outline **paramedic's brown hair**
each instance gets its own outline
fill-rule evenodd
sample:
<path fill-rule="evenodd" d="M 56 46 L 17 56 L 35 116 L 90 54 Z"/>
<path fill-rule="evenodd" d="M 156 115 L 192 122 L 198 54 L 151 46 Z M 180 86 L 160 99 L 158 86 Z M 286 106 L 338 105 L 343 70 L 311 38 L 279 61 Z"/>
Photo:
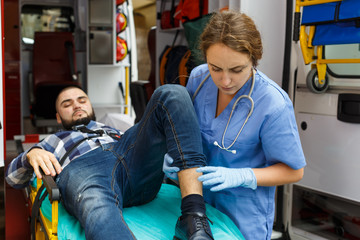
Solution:
<path fill-rule="evenodd" d="M 258 64 L 258 60 L 261 59 L 263 51 L 262 43 L 260 34 L 256 27 L 256 26 L 252 19 L 243 13 L 232 11 L 222 11 L 214 14 L 205 28 L 200 38 L 200 49 L 206 59 L 206 52 L 211 45 L 218 43 L 222 43 L 225 45 L 238 52 L 248 54 L 255 68 Z"/>

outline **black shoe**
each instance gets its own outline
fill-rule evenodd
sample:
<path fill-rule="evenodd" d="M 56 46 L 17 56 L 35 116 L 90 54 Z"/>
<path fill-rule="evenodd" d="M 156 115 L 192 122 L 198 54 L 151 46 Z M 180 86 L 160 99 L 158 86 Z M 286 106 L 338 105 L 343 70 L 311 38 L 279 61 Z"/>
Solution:
<path fill-rule="evenodd" d="M 208 219 L 206 215 L 198 212 L 191 212 L 181 216 L 178 219 L 176 226 L 174 239 L 179 240 L 214 240 L 208 221 Z"/>

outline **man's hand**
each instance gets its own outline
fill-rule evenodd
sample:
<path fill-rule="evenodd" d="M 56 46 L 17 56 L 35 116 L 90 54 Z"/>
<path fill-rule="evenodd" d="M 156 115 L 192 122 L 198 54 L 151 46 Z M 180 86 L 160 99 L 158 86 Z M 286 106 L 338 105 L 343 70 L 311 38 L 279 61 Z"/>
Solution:
<path fill-rule="evenodd" d="M 52 153 L 42 149 L 38 148 L 33 148 L 28 152 L 26 156 L 28 161 L 33 168 L 37 178 L 41 178 L 41 174 L 39 168 L 40 167 L 46 175 L 49 175 L 54 176 L 62 171 L 62 168 L 59 162 L 56 158 Z"/>

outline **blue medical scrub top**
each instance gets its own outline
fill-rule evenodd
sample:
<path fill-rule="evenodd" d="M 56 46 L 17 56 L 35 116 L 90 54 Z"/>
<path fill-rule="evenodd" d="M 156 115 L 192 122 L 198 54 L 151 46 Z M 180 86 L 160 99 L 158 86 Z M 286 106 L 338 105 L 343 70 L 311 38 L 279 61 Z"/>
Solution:
<path fill-rule="evenodd" d="M 213 144 L 215 140 L 221 145 L 223 134 L 234 103 L 239 96 L 248 94 L 251 86 L 251 78 L 243 86 L 223 112 L 215 119 L 218 89 L 210 76 L 203 85 L 194 99 L 194 106 L 198 117 L 203 143 L 204 150 L 209 166 L 221 166 L 231 168 L 262 168 L 282 162 L 294 169 L 303 168 L 306 164 L 299 137 L 292 103 L 287 94 L 274 82 L 258 70 L 255 75 L 255 83 L 252 96 L 254 103 L 254 110 L 234 145 L 229 150 L 236 150 L 236 154 L 221 149 Z M 274 207 L 275 187 L 259 187 L 255 190 L 241 187 L 227 189 L 217 192 L 211 192 L 208 188 L 204 188 L 204 197 L 207 202 L 229 216 L 239 228 L 246 239 L 270 239 L 274 220 Z M 224 146 L 228 147 L 234 140 L 246 117 L 251 105 L 249 100 L 243 98 L 238 102 L 225 135 Z M 188 91 L 192 96 L 209 71 L 207 64 L 203 64 L 194 69 L 191 73 L 187 86 Z"/>

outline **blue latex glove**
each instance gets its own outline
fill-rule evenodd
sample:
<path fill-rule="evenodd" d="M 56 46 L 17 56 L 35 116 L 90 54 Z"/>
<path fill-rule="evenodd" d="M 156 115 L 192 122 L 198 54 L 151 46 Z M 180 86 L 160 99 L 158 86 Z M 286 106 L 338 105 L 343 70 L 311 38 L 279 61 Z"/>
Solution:
<path fill-rule="evenodd" d="M 164 157 L 163 167 L 163 171 L 167 177 L 173 180 L 179 181 L 178 180 L 177 171 L 178 173 L 180 169 L 177 167 L 175 167 L 171 166 L 174 160 L 173 159 L 167 152 Z"/>
<path fill-rule="evenodd" d="M 204 186 L 214 186 L 209 189 L 212 191 L 218 191 L 223 190 L 229 188 L 239 187 L 239 186 L 253 189 L 254 191 L 257 187 L 257 181 L 254 173 L 251 168 L 229 168 L 221 167 L 208 166 L 202 167 L 196 170 L 197 172 L 201 172 L 204 174 L 197 179 L 202 182 Z"/>

